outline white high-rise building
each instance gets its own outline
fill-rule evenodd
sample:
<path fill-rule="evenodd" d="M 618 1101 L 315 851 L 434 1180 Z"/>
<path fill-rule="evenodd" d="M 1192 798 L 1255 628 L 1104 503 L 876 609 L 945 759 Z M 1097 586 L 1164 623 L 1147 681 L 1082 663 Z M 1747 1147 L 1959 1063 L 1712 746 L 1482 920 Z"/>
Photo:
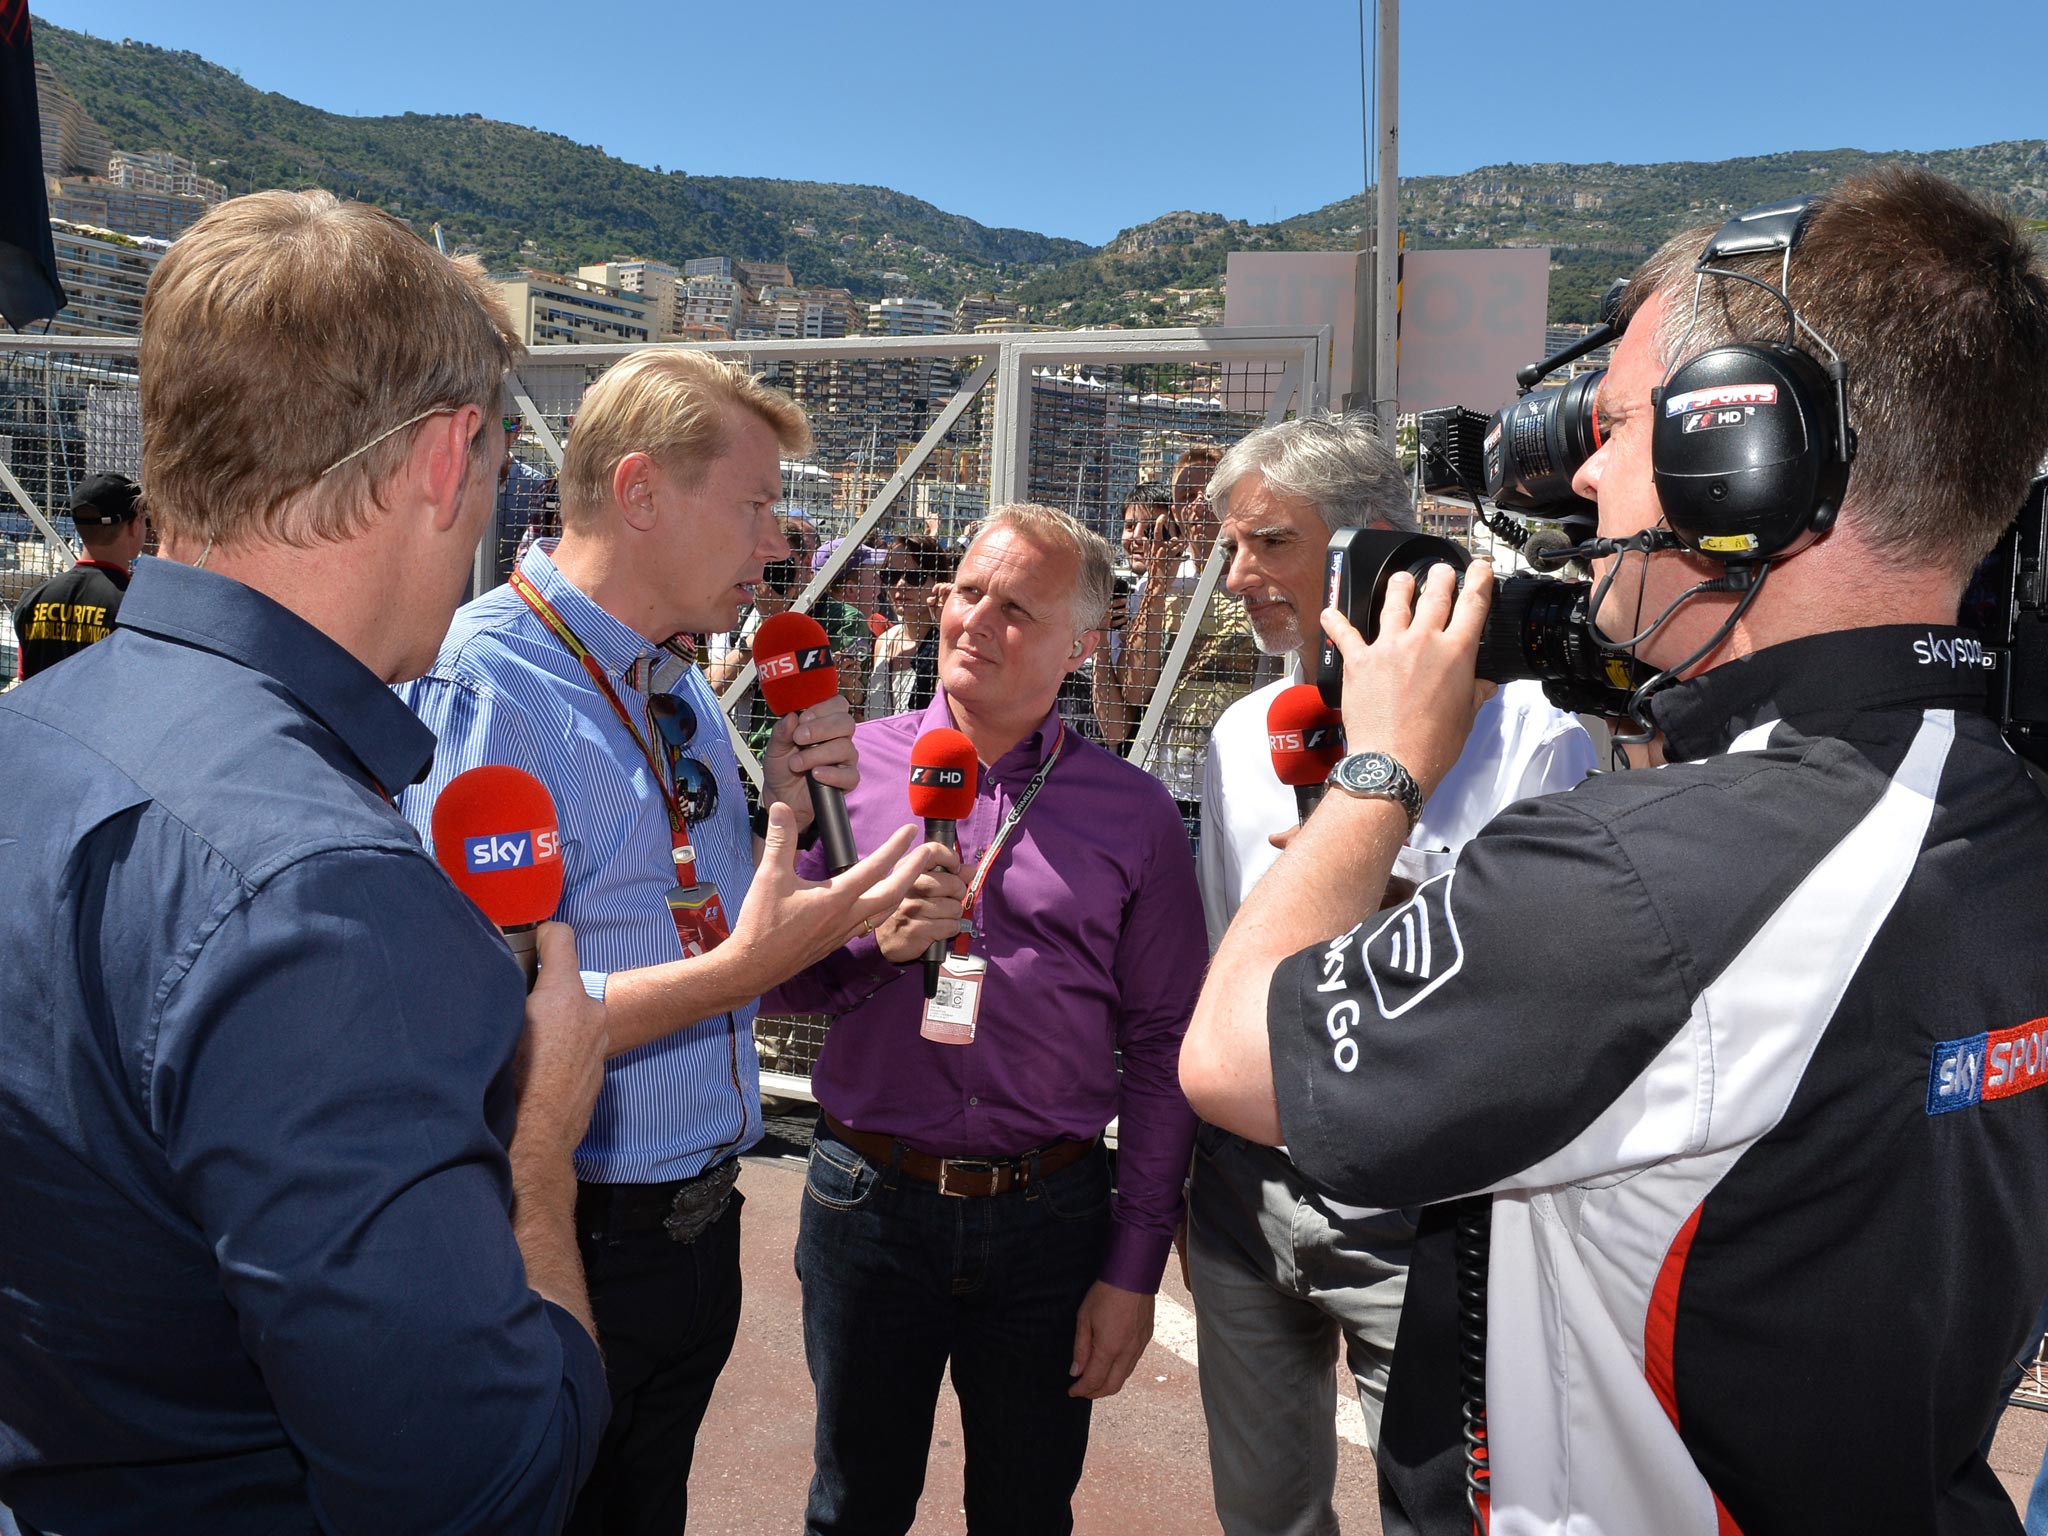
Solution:
<path fill-rule="evenodd" d="M 135 191 L 198 199 L 209 205 L 223 201 L 227 191 L 222 183 L 198 174 L 193 162 L 162 149 L 141 152 L 118 150 L 110 155 L 107 179 L 115 185 Z"/>
<path fill-rule="evenodd" d="M 518 335 L 528 347 L 581 343 L 612 344 L 646 344 L 654 339 L 647 302 L 638 295 L 604 283 L 529 270 L 491 275 L 503 292 Z"/>
<path fill-rule="evenodd" d="M 579 267 L 579 276 L 585 280 L 638 295 L 647 302 L 649 323 L 657 340 L 678 335 L 683 317 L 680 304 L 680 285 L 683 280 L 683 273 L 667 263 L 643 258 L 617 258 L 610 262 Z"/>
<path fill-rule="evenodd" d="M 744 288 L 737 280 L 729 276 L 705 275 L 685 275 L 678 289 L 681 321 L 684 325 L 715 325 L 721 327 L 728 337 L 736 332 L 740 309 L 745 300 Z"/>
<path fill-rule="evenodd" d="M 952 330 L 954 319 L 952 312 L 936 302 L 924 299 L 890 297 L 867 307 L 868 333 L 877 335 L 916 336 L 946 334 Z"/>

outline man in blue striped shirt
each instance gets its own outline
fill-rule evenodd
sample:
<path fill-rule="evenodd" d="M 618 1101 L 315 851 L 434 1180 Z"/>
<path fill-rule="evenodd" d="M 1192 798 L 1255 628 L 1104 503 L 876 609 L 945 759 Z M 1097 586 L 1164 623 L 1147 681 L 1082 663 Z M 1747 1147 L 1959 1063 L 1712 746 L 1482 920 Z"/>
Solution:
<path fill-rule="evenodd" d="M 433 669 L 402 693 L 441 741 L 432 773 L 400 805 L 424 834 L 438 793 L 454 775 L 484 762 L 515 764 L 536 774 L 554 794 L 563 841 L 565 892 L 559 916 L 575 925 L 587 989 L 605 1000 L 613 1053 L 587 1136 L 577 1152 L 578 1235 L 614 1400 L 614 1421 L 570 1526 L 571 1532 L 673 1532 L 683 1527 L 694 1438 L 737 1331 L 741 1300 L 736 1157 L 761 1135 L 758 1066 L 750 1029 L 759 994 L 834 950 L 894 908 L 930 857 L 907 826 L 845 875 L 819 883 L 796 878 L 796 834 L 811 820 L 809 777 L 850 790 L 857 782 L 850 710 L 840 697 L 778 721 L 763 757 L 767 814 L 756 842 L 725 721 L 702 673 L 661 645 L 679 633 L 729 629 L 766 563 L 789 554 L 773 511 L 781 495 L 780 456 L 806 453 L 811 434 L 798 406 L 737 368 L 700 353 L 649 350 L 618 364 L 586 394 L 560 475 L 564 536 L 531 548 L 510 582 L 460 610 Z"/>

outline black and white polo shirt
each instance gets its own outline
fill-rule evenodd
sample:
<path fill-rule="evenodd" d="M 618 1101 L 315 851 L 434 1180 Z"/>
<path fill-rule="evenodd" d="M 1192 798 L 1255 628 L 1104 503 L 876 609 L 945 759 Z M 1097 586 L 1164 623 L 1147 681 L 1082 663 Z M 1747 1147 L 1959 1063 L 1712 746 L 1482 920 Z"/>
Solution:
<path fill-rule="evenodd" d="M 1996 1382 L 2048 1290 L 2048 1091 L 2048 948 L 2048 805 L 1984 714 L 1984 653 L 1958 631 L 1886 627 L 1809 637 L 1718 668 L 1665 694 L 1656 712 L 1673 763 L 1510 807 L 1406 904 L 1283 964 L 1271 991 L 1272 1054 L 1285 1134 L 1296 1162 L 1341 1200 L 1392 1208 L 1493 1191 L 1487 1378 L 1495 1532 L 1656 1533 L 2012 1530 L 2012 1506 L 1974 1448 L 1992 1420 Z M 1387 1406 L 1391 1442 L 1404 1392 L 1441 1401 L 1457 1373 L 1452 1308 L 1417 1304 L 1418 1264 Z M 1457 1456 L 1439 1455 L 1428 1475 L 1456 1476 Z"/>

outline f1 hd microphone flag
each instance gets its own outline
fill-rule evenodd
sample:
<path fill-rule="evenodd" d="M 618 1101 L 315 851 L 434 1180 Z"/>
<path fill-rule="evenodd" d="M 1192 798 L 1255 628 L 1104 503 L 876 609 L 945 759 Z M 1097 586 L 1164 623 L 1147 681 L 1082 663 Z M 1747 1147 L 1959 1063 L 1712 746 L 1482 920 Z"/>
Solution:
<path fill-rule="evenodd" d="M 65 295 L 58 281 L 42 165 L 41 134 L 27 0 L 0 0 L 0 317 L 16 330 L 34 321 L 51 319 L 65 306 Z"/>

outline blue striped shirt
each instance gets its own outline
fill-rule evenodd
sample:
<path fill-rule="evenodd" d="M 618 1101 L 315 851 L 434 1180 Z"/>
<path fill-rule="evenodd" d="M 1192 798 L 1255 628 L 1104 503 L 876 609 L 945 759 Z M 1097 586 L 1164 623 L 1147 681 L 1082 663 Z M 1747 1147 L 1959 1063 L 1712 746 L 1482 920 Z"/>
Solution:
<path fill-rule="evenodd" d="M 680 960 L 683 951 L 665 897 L 677 882 L 664 800 L 646 758 L 576 657 L 510 587 L 499 587 L 459 609 L 431 672 L 397 690 L 440 741 L 429 777 L 400 796 L 399 808 L 427 839 L 434 800 L 453 776 L 484 763 L 510 764 L 533 772 L 553 794 L 561 836 L 566 890 L 557 917 L 573 926 L 587 987 L 600 998 L 609 973 Z M 758 1061 L 750 1029 L 757 1006 L 698 1021 L 612 1060 L 575 1165 L 579 1179 L 650 1184 L 684 1178 L 752 1145 L 761 1135 Z M 718 887 L 729 922 L 736 924 L 754 871 L 752 837 L 739 769 L 716 698 L 697 669 L 672 664 L 655 672 L 657 683 L 686 701 L 699 723 L 686 751 L 718 780 L 717 809 L 708 822 L 690 828 L 700 870 Z M 655 647 L 592 602 L 556 569 L 548 540 L 528 551 L 521 568 L 603 669 L 644 736 L 644 694 L 627 682 L 628 672 Z"/>

